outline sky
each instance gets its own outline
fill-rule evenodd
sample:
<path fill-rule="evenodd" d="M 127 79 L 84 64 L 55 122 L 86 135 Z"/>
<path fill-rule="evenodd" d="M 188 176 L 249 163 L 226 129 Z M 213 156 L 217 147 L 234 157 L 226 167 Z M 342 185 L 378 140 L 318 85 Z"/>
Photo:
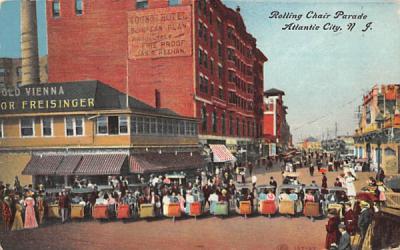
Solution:
<path fill-rule="evenodd" d="M 264 89 L 277 88 L 285 91 L 284 101 L 288 108 L 288 120 L 295 142 L 310 136 L 321 138 L 334 135 L 336 122 L 339 135 L 352 134 L 357 125 L 356 111 L 362 100 L 362 96 L 375 84 L 388 83 L 400 83 L 400 1 L 342 0 L 284 0 L 222 0 L 226 5 L 233 8 L 239 5 L 247 29 L 257 40 L 257 45 L 269 59 L 264 68 Z M 20 57 L 19 12 L 19 1 L 0 0 L 0 57 Z M 39 0 L 37 8 L 38 16 L 39 55 L 47 55 L 47 45 L 45 13 L 45 0 Z M 314 24 L 320 26 L 320 30 L 283 30 L 284 25 L 292 23 L 306 25 Z M 362 20 L 336 19 L 332 17 L 338 11 L 353 15 L 365 14 L 368 18 Z M 289 18 L 269 18 L 274 10 L 281 14 L 288 13 L 292 15 L 304 15 L 299 21 Z M 332 15 L 326 19 L 308 19 L 304 17 L 309 11 Z M 343 29 L 337 32 L 321 29 L 328 22 Z M 371 21 L 371 27 L 365 32 L 360 31 Z M 355 22 L 355 26 L 350 32 L 347 25 Z"/>

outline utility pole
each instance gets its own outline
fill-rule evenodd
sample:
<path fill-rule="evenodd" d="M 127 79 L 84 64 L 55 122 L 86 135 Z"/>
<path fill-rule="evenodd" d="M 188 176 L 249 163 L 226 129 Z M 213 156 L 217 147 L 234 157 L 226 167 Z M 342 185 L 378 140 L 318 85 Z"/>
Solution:
<path fill-rule="evenodd" d="M 338 130 L 337 121 L 335 123 L 335 137 L 336 139 L 338 135 L 337 134 Z"/>

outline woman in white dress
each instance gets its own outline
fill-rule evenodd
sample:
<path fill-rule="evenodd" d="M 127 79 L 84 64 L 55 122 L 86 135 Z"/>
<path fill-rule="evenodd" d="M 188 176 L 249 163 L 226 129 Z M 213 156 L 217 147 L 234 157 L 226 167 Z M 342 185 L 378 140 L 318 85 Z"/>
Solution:
<path fill-rule="evenodd" d="M 345 186 L 347 189 L 347 196 L 350 197 L 355 197 L 356 195 L 356 191 L 354 183 L 355 179 L 351 172 L 347 172 L 345 177 L 345 181 L 346 185 Z"/>

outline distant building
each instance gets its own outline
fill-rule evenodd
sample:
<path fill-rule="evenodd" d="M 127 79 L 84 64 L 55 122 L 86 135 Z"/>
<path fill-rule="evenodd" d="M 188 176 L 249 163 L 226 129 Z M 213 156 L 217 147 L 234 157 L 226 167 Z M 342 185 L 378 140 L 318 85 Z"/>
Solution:
<path fill-rule="evenodd" d="M 359 123 L 354 135 L 355 145 L 354 153 L 357 158 L 369 163 L 374 168 L 382 167 L 387 174 L 396 174 L 400 173 L 399 149 L 400 139 L 400 84 L 384 84 L 374 86 L 367 94 L 363 96 L 363 101 L 360 107 L 359 118 Z"/>
<path fill-rule="evenodd" d="M 312 151 L 318 151 L 322 150 L 322 146 L 321 141 L 316 138 L 312 137 L 309 137 L 305 139 L 301 142 L 297 144 L 300 149 Z"/>
<path fill-rule="evenodd" d="M 263 137 L 265 144 L 264 150 L 268 151 L 268 155 L 274 155 L 283 151 L 287 149 L 292 143 L 292 137 L 290 131 L 290 127 L 287 122 L 286 118 L 287 112 L 287 106 L 284 105 L 283 100 L 283 96 L 286 94 L 281 90 L 273 88 L 264 92 L 264 106 L 263 129 Z"/>
<path fill-rule="evenodd" d="M 22 79 L 22 66 L 21 68 L 22 58 L 0 58 L 0 88 L 20 86 Z M 47 66 L 47 56 L 39 57 L 40 71 L 40 82 L 44 83 L 48 81 Z"/>

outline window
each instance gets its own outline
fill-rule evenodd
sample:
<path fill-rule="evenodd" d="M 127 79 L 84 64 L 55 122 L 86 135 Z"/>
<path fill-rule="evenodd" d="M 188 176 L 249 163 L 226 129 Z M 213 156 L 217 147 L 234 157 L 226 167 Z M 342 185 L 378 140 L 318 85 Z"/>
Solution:
<path fill-rule="evenodd" d="M 163 124 L 162 119 L 157 119 L 157 132 L 158 134 L 162 134 L 163 132 Z"/>
<path fill-rule="evenodd" d="M 212 57 L 210 60 L 210 72 L 213 76 L 214 72 L 214 60 Z"/>
<path fill-rule="evenodd" d="M 221 88 L 219 88 L 218 97 L 219 99 L 223 100 L 224 98 L 223 89 Z"/>
<path fill-rule="evenodd" d="M 234 50 L 231 48 L 227 48 L 227 52 L 228 60 L 233 61 L 234 59 Z"/>
<path fill-rule="evenodd" d="M 237 136 L 240 136 L 240 123 L 238 117 L 236 120 L 236 127 L 237 131 L 235 132 L 237 132 Z"/>
<path fill-rule="evenodd" d="M 168 1 L 169 5 L 169 6 L 173 6 L 180 5 L 181 4 L 181 0 L 170 0 Z"/>
<path fill-rule="evenodd" d="M 234 130 L 233 125 L 233 117 L 231 112 L 229 115 L 229 131 L 231 136 L 232 136 L 234 131 L 233 128 Z"/>
<path fill-rule="evenodd" d="M 16 75 L 17 77 L 21 77 L 22 75 L 22 67 L 20 66 L 18 67 L 17 67 L 16 71 Z"/>
<path fill-rule="evenodd" d="M 210 86 L 210 95 L 213 96 L 214 96 L 214 83 L 212 82 Z"/>
<path fill-rule="evenodd" d="M 126 116 L 102 116 L 97 118 L 97 134 L 110 135 L 128 134 L 128 117 Z M 137 120 L 133 120 L 134 125 L 132 127 L 133 133 L 136 133 L 136 125 L 139 126 L 136 121 Z"/>
<path fill-rule="evenodd" d="M 214 39 L 213 34 L 210 34 L 210 44 L 209 42 L 210 45 L 211 50 L 214 46 Z"/>
<path fill-rule="evenodd" d="M 201 111 L 202 127 L 202 131 L 205 132 L 207 131 L 207 114 L 206 107 L 203 106 L 202 110 Z"/>
<path fill-rule="evenodd" d="M 82 15 L 83 13 L 83 0 L 75 0 L 75 14 L 78 15 Z"/>
<path fill-rule="evenodd" d="M 137 120 L 137 133 L 139 134 L 143 134 L 143 117 L 138 117 Z"/>
<path fill-rule="evenodd" d="M 206 53 L 204 53 L 204 63 L 203 63 L 205 68 L 208 68 L 208 54 Z"/>
<path fill-rule="evenodd" d="M 54 0 L 52 3 L 52 9 L 53 17 L 59 17 L 60 15 L 60 4 L 59 0 Z"/>
<path fill-rule="evenodd" d="M 223 29 L 222 22 L 218 17 L 217 20 L 217 26 L 219 34 L 222 35 Z"/>
<path fill-rule="evenodd" d="M 223 112 L 221 116 L 222 128 L 222 134 L 225 135 L 226 133 L 226 124 L 225 117 L 226 119 L 225 115 L 225 111 L 224 114 Z"/>
<path fill-rule="evenodd" d="M 83 118 L 81 117 L 66 117 L 65 123 L 66 135 L 69 136 L 82 136 L 83 134 Z"/>
<path fill-rule="evenodd" d="M 150 118 L 150 134 L 156 134 L 157 132 L 157 122 L 156 118 Z"/>
<path fill-rule="evenodd" d="M 223 69 L 222 65 L 218 65 L 218 76 L 221 81 L 223 77 Z"/>
<path fill-rule="evenodd" d="M 128 120 L 127 116 L 119 116 L 119 133 L 122 134 L 127 134 L 128 132 Z"/>
<path fill-rule="evenodd" d="M 149 118 L 145 117 L 144 119 L 143 117 L 143 133 L 145 134 L 149 134 L 150 132 L 150 122 Z"/>
<path fill-rule="evenodd" d="M 5 137 L 4 132 L 3 125 L 4 127 L 3 123 L 2 119 L 1 121 L 0 119 L 0 138 L 4 138 Z"/>
<path fill-rule="evenodd" d="M 4 83 L 5 82 L 5 78 L 7 74 L 7 73 L 5 69 L 6 68 L 0 68 L 0 83 Z"/>
<path fill-rule="evenodd" d="M 203 61 L 203 53 L 202 49 L 199 48 L 198 52 L 199 60 L 199 64 L 202 65 Z"/>
<path fill-rule="evenodd" d="M 138 120 L 137 122 L 137 117 L 131 117 L 131 133 L 133 134 L 137 134 L 137 124 Z"/>
<path fill-rule="evenodd" d="M 198 36 L 201 37 L 203 36 L 203 25 L 199 20 L 198 25 Z"/>
<path fill-rule="evenodd" d="M 148 0 L 136 0 L 136 9 L 143 9 L 148 8 Z"/>
<path fill-rule="evenodd" d="M 179 121 L 179 135 L 185 135 L 185 121 Z"/>
<path fill-rule="evenodd" d="M 246 126 L 244 119 L 242 122 L 242 136 L 245 136 L 245 124 Z"/>
<path fill-rule="evenodd" d="M 222 57 L 222 43 L 220 42 L 219 41 L 217 46 L 219 47 L 217 47 L 218 51 L 218 55 L 221 59 Z"/>
<path fill-rule="evenodd" d="M 20 120 L 21 136 L 23 137 L 34 136 L 34 119 L 32 118 L 23 118 Z"/>
<path fill-rule="evenodd" d="M 42 121 L 42 136 L 53 136 L 53 119 L 51 118 L 43 118 Z"/>
<path fill-rule="evenodd" d="M 215 110 L 212 114 L 212 128 L 214 133 L 218 132 L 217 131 L 217 114 Z"/>
<path fill-rule="evenodd" d="M 97 134 L 107 134 L 108 132 L 108 121 L 107 117 L 103 116 L 102 117 L 98 117 L 97 120 Z M 68 130 L 66 131 L 68 132 Z M 68 135 L 68 133 L 66 134 Z"/>

